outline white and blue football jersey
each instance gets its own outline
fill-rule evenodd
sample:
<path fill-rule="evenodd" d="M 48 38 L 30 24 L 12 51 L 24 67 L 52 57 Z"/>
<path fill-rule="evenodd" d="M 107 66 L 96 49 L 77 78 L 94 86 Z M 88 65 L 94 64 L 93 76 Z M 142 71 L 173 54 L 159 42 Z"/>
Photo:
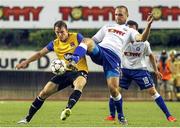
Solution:
<path fill-rule="evenodd" d="M 152 53 L 149 42 L 147 41 L 143 42 L 136 42 L 130 43 L 127 45 L 123 47 L 121 61 L 122 59 L 121 63 L 121 67 L 123 68 L 130 69 L 147 69 L 147 66 L 145 61 L 145 57 L 151 55 L 149 54 L 153 54 Z"/>
<path fill-rule="evenodd" d="M 104 26 L 93 36 L 93 40 L 96 42 L 101 42 L 98 45 L 102 47 L 110 50 L 119 56 L 120 59 L 122 52 L 122 48 L 130 42 L 134 42 L 135 40 L 135 36 L 140 33 L 139 32 L 133 29 L 128 27 L 128 26 L 124 24 L 125 25 L 120 25 L 116 23 L 112 23 L 114 24 L 108 24 Z"/>

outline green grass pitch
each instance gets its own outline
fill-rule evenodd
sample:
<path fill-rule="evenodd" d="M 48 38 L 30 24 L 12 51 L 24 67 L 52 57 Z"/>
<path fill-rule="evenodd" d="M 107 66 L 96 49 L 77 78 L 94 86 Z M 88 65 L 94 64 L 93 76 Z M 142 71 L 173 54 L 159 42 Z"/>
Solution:
<path fill-rule="evenodd" d="M 60 121 L 60 114 L 63 109 L 66 105 L 66 101 L 46 101 L 40 110 L 36 114 L 30 123 L 26 125 L 20 125 L 16 123 L 25 116 L 31 104 L 31 101 L 0 101 L 0 127 L 121 127 L 117 120 L 115 122 L 105 121 L 104 119 L 108 114 L 108 102 L 102 101 L 79 101 L 76 105 L 72 110 L 72 115 L 65 121 Z M 127 119 L 128 119 L 129 127 L 180 127 L 180 102 L 167 102 L 167 105 L 171 113 L 177 118 L 177 122 L 168 122 L 163 114 L 157 106 L 155 102 L 132 102 L 124 101 L 124 112 Z"/>

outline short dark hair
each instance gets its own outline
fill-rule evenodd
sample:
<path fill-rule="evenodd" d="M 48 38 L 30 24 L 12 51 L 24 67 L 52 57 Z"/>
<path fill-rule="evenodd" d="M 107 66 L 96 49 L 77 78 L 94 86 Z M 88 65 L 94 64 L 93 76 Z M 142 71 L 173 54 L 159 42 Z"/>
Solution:
<path fill-rule="evenodd" d="M 64 21 L 58 20 L 60 21 L 56 21 L 54 25 L 54 30 L 55 28 L 55 27 L 59 27 L 59 28 L 63 27 L 67 29 L 67 25 Z"/>
<path fill-rule="evenodd" d="M 135 25 L 137 30 L 138 30 L 138 23 L 132 20 L 129 20 L 127 23 L 127 25 Z"/>
<path fill-rule="evenodd" d="M 118 6 L 114 9 L 117 9 L 124 8 L 126 11 L 127 16 L 129 16 L 128 9 L 126 6 L 122 5 Z"/>

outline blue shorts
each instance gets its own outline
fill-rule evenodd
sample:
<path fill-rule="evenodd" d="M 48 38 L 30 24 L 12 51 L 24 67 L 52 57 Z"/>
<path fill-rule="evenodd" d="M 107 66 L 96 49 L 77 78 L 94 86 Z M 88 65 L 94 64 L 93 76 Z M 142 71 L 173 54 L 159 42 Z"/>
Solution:
<path fill-rule="evenodd" d="M 129 69 L 121 69 L 122 73 L 122 75 L 120 79 L 120 87 L 125 88 L 123 89 L 128 89 L 130 85 L 132 80 L 134 80 L 140 88 L 141 90 L 146 89 L 147 89 L 154 86 L 154 83 L 152 78 L 150 74 L 147 70 L 141 70 L 137 69 L 139 70 Z"/>
<path fill-rule="evenodd" d="M 91 58 L 93 62 L 99 65 L 103 66 L 103 68 L 105 75 L 106 78 L 113 77 L 119 77 L 120 75 L 120 58 L 114 53 L 110 50 L 102 47 L 98 45 L 97 44 L 91 53 L 88 53 L 88 54 Z"/>

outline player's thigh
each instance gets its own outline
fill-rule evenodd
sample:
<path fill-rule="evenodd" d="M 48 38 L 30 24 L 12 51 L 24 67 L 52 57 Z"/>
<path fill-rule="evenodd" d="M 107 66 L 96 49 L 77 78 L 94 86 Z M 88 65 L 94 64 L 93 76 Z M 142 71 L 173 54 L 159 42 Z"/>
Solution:
<path fill-rule="evenodd" d="M 42 90 L 39 95 L 41 96 L 39 97 L 43 97 L 46 98 L 51 95 L 58 91 L 58 86 L 54 83 L 50 81 L 49 81 Z"/>
<path fill-rule="evenodd" d="M 74 90 L 82 90 L 86 84 L 87 83 L 86 79 L 82 76 L 78 76 L 76 80 L 73 82 L 74 88 Z"/>
<path fill-rule="evenodd" d="M 73 82 L 76 76 L 77 76 L 77 72 L 67 71 L 65 73 L 61 75 L 57 75 L 53 77 L 52 77 L 50 81 L 58 85 L 58 91 L 62 90 L 67 87 L 74 84 L 73 83 Z"/>
<path fill-rule="evenodd" d="M 82 90 L 86 84 L 87 82 L 87 78 L 88 74 L 84 71 L 79 71 L 76 76 L 73 82 L 73 85 L 75 90 Z"/>

